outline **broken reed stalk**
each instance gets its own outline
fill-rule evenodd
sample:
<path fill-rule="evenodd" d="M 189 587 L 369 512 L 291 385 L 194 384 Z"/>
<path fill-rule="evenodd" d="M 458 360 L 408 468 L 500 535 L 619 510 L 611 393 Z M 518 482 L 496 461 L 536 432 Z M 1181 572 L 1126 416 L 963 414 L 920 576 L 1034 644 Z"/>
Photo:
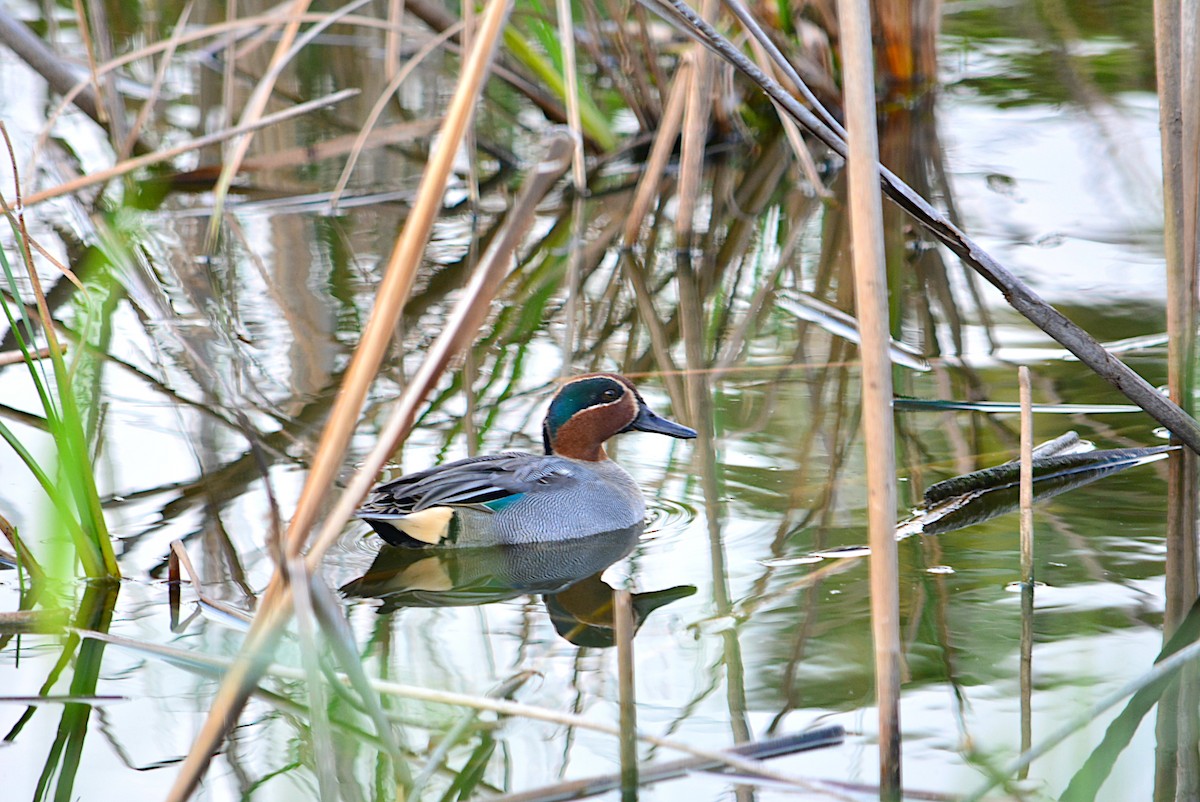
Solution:
<path fill-rule="evenodd" d="M 1028 367 L 1020 366 L 1018 370 L 1019 393 L 1021 413 L 1019 490 L 1020 526 L 1021 622 L 1020 653 L 1020 690 L 1021 752 L 1027 751 L 1032 746 L 1032 668 L 1034 569 L 1033 564 L 1033 422 L 1030 377 Z M 1020 780 L 1028 776 L 1028 765 L 1019 772 Z"/>
<path fill-rule="evenodd" d="M 884 166 L 880 166 L 880 179 L 886 194 L 969 267 L 1002 292 L 1011 306 L 1071 352 L 1083 363 L 1172 432 L 1193 451 L 1200 453 L 1200 424 L 1108 351 L 1086 332 L 1047 303 L 957 227 L 942 213 Z M 835 153 L 845 158 L 847 154 L 846 144 L 837 127 L 827 124 L 828 112 L 820 107 L 821 119 L 747 58 L 725 37 L 708 24 L 682 0 L 639 0 L 720 55 L 759 87 L 801 125 Z M 776 64 L 785 73 L 796 74 L 783 60 Z M 797 89 L 810 96 L 811 91 L 799 84 Z"/>
<path fill-rule="evenodd" d="M 407 299 L 433 223 L 440 209 L 455 155 L 470 122 L 511 5 L 511 0 L 490 0 L 473 47 L 464 65 L 439 138 L 427 164 L 414 205 L 388 262 L 375 305 L 343 381 L 343 385 L 322 436 L 283 546 L 285 559 L 300 554 L 328 490 L 333 485 L 365 399 L 392 338 L 394 326 Z M 207 718 L 177 776 L 167 800 L 181 802 L 191 796 L 217 748 L 227 735 L 269 661 L 269 654 L 291 612 L 290 594 L 286 593 L 283 566 L 277 565 L 255 620 L 233 669 L 219 688 Z M 326 547 L 319 544 L 308 553 L 308 570 L 318 565 Z M 387 455 L 363 469 L 368 487 Z M 364 483 L 359 476 L 337 509 L 344 510 L 346 496 Z M 364 488 L 349 503 L 351 511 L 365 493 Z M 343 511 L 334 525 L 339 528 L 349 514 Z M 442 336 L 455 334 L 449 324 Z"/>
<path fill-rule="evenodd" d="M 1033 525 L 1032 514 L 1033 492 L 1033 428 L 1031 390 L 1029 371 L 1026 366 L 1020 366 L 1018 372 L 1020 411 L 1020 461 L 1019 484 L 1020 526 L 1020 570 L 1022 583 L 1031 586 L 1034 580 L 1033 557 Z"/>
<path fill-rule="evenodd" d="M 613 593 L 615 636 L 617 650 L 618 672 L 621 785 L 622 800 L 637 800 L 639 779 L 637 744 L 637 720 L 633 648 L 634 621 L 631 595 L 628 589 L 622 588 Z"/>
<path fill-rule="evenodd" d="M 862 413 L 865 450 L 870 553 L 869 568 L 877 703 L 879 708 L 880 800 L 899 800 L 901 787 L 899 698 L 900 692 L 900 656 L 898 550 L 895 535 L 896 500 L 894 431 L 886 271 L 876 123 L 875 76 L 872 50 L 869 0 L 839 0 L 837 5 L 844 69 L 843 78 L 848 136 L 847 172 L 856 308 L 862 342 Z"/>

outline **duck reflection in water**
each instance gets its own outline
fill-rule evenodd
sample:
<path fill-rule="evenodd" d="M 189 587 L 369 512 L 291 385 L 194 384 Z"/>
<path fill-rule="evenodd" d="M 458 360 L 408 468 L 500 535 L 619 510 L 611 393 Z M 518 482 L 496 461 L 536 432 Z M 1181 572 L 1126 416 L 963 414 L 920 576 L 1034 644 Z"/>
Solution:
<path fill-rule="evenodd" d="M 614 644 L 614 589 L 600 579 L 602 572 L 632 551 L 645 527 L 642 523 L 620 530 L 564 541 L 471 548 L 412 549 L 383 546 L 366 574 L 340 588 L 346 596 L 382 599 L 381 614 L 408 607 L 471 606 L 503 601 L 525 595 L 541 594 L 557 633 L 578 646 L 605 648 Z M 653 610 L 697 592 L 695 586 L 685 585 L 631 595 L 635 632 Z"/>

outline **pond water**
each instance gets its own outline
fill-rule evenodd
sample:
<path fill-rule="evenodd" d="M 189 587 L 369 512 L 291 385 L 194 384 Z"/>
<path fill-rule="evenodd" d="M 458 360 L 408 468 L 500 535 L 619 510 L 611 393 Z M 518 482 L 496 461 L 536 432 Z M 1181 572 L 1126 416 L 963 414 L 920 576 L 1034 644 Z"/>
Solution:
<path fill-rule="evenodd" d="M 646 489 L 647 528 L 571 552 L 583 576 L 539 578 L 516 556 L 490 553 L 451 564 L 386 553 L 362 523 L 350 524 L 327 560 L 323 580 L 338 593 L 369 675 L 429 688 L 484 696 L 529 671 L 513 699 L 618 725 L 618 659 L 602 609 L 610 588 L 629 588 L 643 613 L 634 643 L 636 719 L 645 732 L 710 749 L 830 722 L 846 727 L 844 744 L 771 762 L 787 775 L 873 785 L 878 775 L 867 564 L 852 548 L 867 541 L 857 350 L 826 327 L 797 317 L 797 302 L 810 296 L 852 310 L 841 180 L 828 164 L 832 200 L 814 198 L 775 134 L 753 146 L 732 137 L 705 171 L 702 244 L 679 265 L 670 229 L 677 200 L 670 196 L 625 266 L 616 247 L 640 164 L 609 161 L 574 228 L 570 201 L 549 199 L 476 347 L 443 383 L 395 462 L 405 470 L 503 449 L 538 450 L 546 400 L 561 375 L 611 369 L 634 377 L 652 408 L 701 430 L 695 442 L 627 433 L 609 451 Z M 96 214 L 76 200 L 55 200 L 30 210 L 32 235 L 79 267 L 87 299 L 56 282 L 58 316 L 98 349 L 77 381 L 95 418 L 100 488 L 125 577 L 116 592 L 67 585 L 42 604 L 71 610 L 75 625 L 207 656 L 235 656 L 244 628 L 184 591 L 183 622 L 172 622 L 165 571 L 170 542 L 183 541 L 211 596 L 250 611 L 270 576 L 271 509 L 293 510 L 312 453 L 423 166 L 420 141 L 365 154 L 336 216 L 327 209 L 343 160 L 254 170 L 233 196 L 223 246 L 202 258 L 211 195 L 171 193 L 161 205 Z M 886 115 L 881 131 L 884 161 L 943 206 L 992 254 L 1102 341 L 1154 335 L 1165 330 L 1157 117 L 1148 1 L 1099 4 L 951 4 L 943 27 L 941 91 Z M 900 543 L 903 775 L 911 791 L 965 795 L 1022 750 L 1018 520 L 1014 512 L 941 536 L 908 538 Z M 1034 744 L 1149 667 L 1164 640 L 1167 463 L 1156 461 L 1061 495 L 1037 507 L 1031 729 Z M 26 633 L 0 641 L 2 696 L 103 695 L 94 706 L 0 702 L 5 798 L 151 799 L 163 796 L 214 698 L 214 677 L 131 648 Z M 1003 299 L 888 209 L 895 335 L 928 358 L 929 371 L 895 367 L 896 392 L 917 399 L 1015 402 L 1017 365 L 1028 365 L 1039 404 L 1121 405 L 1125 400 L 1004 304 Z M 393 400 L 437 333 L 512 189 L 507 182 L 486 182 L 473 215 L 463 163 L 388 361 L 357 431 L 351 464 L 368 451 Z M 520 791 L 619 769 L 619 742 L 611 736 L 558 724 L 486 714 L 453 747 L 422 798 L 434 799 L 470 774 L 479 791 Z M 317 756 L 303 681 L 270 679 L 210 769 L 198 799 L 318 799 Z M 1017 415 L 903 406 L 896 411 L 900 520 L 932 482 L 1016 457 Z M 289 88 L 305 97 L 352 85 L 365 91 L 337 113 L 260 132 L 252 155 L 281 151 L 355 129 L 384 84 L 381 38 L 363 33 L 312 49 Z M 345 799 L 392 798 L 365 718 L 335 703 L 347 723 L 336 727 L 334 765 Z M 1035 416 L 1038 441 L 1072 430 L 1104 449 L 1163 443 L 1150 417 L 1112 409 Z M 54 537 L 50 505 L 12 452 L 0 448 L 0 513 L 36 544 Z M 1149 799 L 1166 744 L 1150 714 L 1116 761 L 1098 799 Z M 1034 763 L 1019 787 L 1030 799 L 1057 798 L 1094 749 L 1118 705 Z M 0 85 L 32 87 L 0 100 L 0 111 L 23 164 L 44 116 L 45 88 L 8 52 L 0 54 Z M 642 799 L 793 799 L 794 790 L 700 773 L 640 790 Z M 456 707 L 394 700 L 415 774 L 462 714 Z M 196 102 L 219 102 L 221 73 L 197 61 L 172 71 L 174 136 L 203 128 Z M 50 141 L 30 185 L 51 186 L 71 164 L 93 170 L 110 157 L 83 121 L 66 123 L 74 153 Z M 41 457 L 52 453 L 44 434 L 10 410 L 38 410 L 24 367 L 0 367 L 0 416 Z M 500 92 L 482 107 L 480 137 L 495 152 L 536 153 L 536 132 L 512 124 L 513 99 Z M 454 81 L 439 56 L 400 95 L 413 116 L 430 115 Z M 1130 350 L 1123 358 L 1154 385 L 1166 383 L 1165 345 Z M 115 267 L 90 258 L 85 247 L 104 237 L 128 243 L 128 259 Z M 19 609 L 23 585 L 14 570 L 0 570 L 0 611 Z M 396 572 L 395 584 L 362 580 L 377 560 Z M 163 7 L 132 43 L 179 14 Z M 295 639 L 284 642 L 279 662 L 300 665 Z M 675 758 L 668 750 L 641 745 L 644 761 Z M 583 249 L 573 293 L 572 241 Z M 841 548 L 850 556 L 811 560 L 813 552 Z M 477 167 L 492 176 L 500 163 L 489 155 Z M 647 292 L 654 319 L 634 301 Z"/>

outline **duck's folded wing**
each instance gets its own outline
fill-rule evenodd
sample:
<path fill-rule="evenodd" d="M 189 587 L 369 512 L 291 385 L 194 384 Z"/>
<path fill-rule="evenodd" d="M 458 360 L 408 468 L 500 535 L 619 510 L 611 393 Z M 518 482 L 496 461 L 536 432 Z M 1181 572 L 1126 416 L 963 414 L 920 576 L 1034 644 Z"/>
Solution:
<path fill-rule="evenodd" d="M 375 488 L 360 513 L 375 511 L 414 512 L 440 505 L 485 505 L 531 492 L 540 492 L 579 481 L 578 468 L 564 458 L 553 456 L 533 456 L 522 453 L 507 453 L 456 461 L 425 471 L 408 475 Z"/>

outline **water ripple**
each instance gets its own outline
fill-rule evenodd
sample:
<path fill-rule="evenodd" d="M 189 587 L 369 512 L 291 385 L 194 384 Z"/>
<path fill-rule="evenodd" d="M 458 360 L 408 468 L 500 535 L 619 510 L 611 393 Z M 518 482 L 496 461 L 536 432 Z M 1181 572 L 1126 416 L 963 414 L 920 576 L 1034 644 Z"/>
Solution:
<path fill-rule="evenodd" d="M 647 523 L 644 536 L 658 539 L 663 538 L 678 539 L 697 517 L 697 513 L 694 507 L 673 499 L 653 498 L 647 503 Z"/>

